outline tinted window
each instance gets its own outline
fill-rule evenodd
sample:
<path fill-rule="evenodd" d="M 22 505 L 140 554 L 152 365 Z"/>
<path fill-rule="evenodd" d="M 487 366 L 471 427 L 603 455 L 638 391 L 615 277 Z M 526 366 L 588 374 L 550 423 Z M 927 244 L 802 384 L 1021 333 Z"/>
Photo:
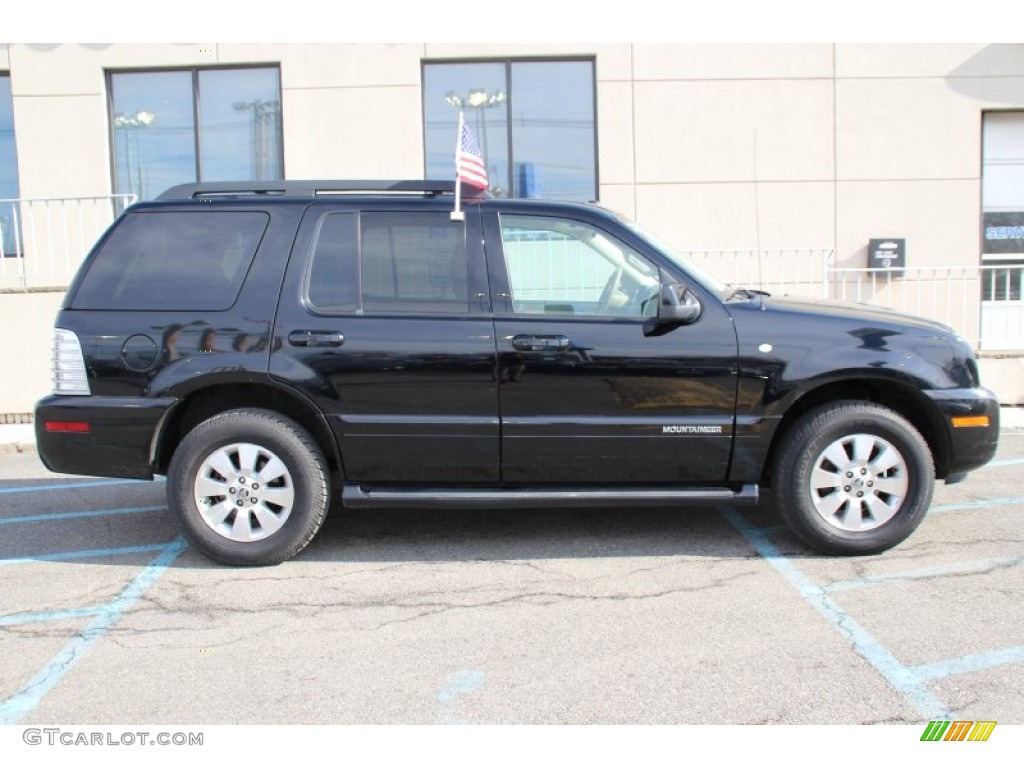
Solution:
<path fill-rule="evenodd" d="M 73 307 L 78 309 L 195 310 L 223 310 L 234 303 L 269 219 L 267 213 L 197 211 L 193 212 L 130 212 L 117 226 L 92 262 L 74 298 Z"/>
<path fill-rule="evenodd" d="M 356 223 L 354 214 L 331 214 L 322 220 L 317 238 L 309 279 L 308 295 L 310 303 L 317 309 L 327 312 L 352 312 L 358 308 L 358 287 Z"/>
<path fill-rule="evenodd" d="M 308 293 L 310 302 L 315 308 L 325 311 L 407 312 L 412 313 L 463 313 L 468 311 L 468 266 L 463 225 L 451 222 L 449 213 L 363 213 L 359 220 L 359 258 L 357 252 L 354 218 L 353 214 L 331 214 L 321 224 L 311 266 Z"/>
<path fill-rule="evenodd" d="M 501 217 L 502 237 L 514 311 L 519 314 L 630 317 L 650 317 L 656 313 L 660 274 L 655 266 L 610 234 L 579 221 L 556 218 L 506 215 Z"/>

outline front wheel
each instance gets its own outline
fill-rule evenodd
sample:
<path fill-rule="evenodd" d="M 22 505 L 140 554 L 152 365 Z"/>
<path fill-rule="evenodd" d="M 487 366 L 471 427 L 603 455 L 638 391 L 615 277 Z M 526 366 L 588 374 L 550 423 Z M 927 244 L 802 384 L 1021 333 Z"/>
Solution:
<path fill-rule="evenodd" d="M 856 401 L 842 401 L 821 406 L 803 415 L 786 435 L 771 474 L 776 510 L 796 535 L 813 548 L 828 554 L 853 555 L 874 554 L 890 548 L 906 539 L 920 524 L 931 502 L 934 485 L 934 463 L 927 443 L 911 424 L 892 410 L 872 403 Z"/>
<path fill-rule="evenodd" d="M 219 414 L 199 424 L 184 438 L 176 450 L 169 467 L 167 489 L 169 508 L 177 514 L 189 543 L 210 558 L 229 565 L 272 565 L 293 557 L 311 541 L 324 520 L 328 505 L 328 470 L 321 451 L 309 433 L 297 423 L 273 411 L 258 409 L 240 409 Z"/>

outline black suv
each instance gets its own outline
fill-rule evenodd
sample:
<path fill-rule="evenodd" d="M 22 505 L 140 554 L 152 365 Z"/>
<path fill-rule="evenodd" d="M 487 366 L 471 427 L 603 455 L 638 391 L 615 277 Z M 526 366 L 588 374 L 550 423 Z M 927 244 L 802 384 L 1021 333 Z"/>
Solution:
<path fill-rule="evenodd" d="M 333 500 L 350 507 L 616 506 L 756 503 L 760 487 L 771 487 L 776 508 L 797 535 L 817 550 L 840 554 L 877 553 L 902 541 L 918 526 L 930 503 L 935 477 L 954 483 L 993 457 L 1000 415 L 995 397 L 981 386 L 971 348 L 943 325 L 877 308 L 778 297 L 721 283 L 680 260 L 628 222 L 597 206 L 536 200 L 469 199 L 461 216 L 452 214 L 454 184 L 441 182 L 311 182 L 186 184 L 127 211 L 96 244 L 67 294 L 55 331 L 55 393 L 38 403 L 35 422 L 40 456 L 53 471 L 132 478 L 167 475 L 168 500 L 192 545 L 219 562 L 247 565 L 274 564 L 297 554 L 315 536 Z"/>

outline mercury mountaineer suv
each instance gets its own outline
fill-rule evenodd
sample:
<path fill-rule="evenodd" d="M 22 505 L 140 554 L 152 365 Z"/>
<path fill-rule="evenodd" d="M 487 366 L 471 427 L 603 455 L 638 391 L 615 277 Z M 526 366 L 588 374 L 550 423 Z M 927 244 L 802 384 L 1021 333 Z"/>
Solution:
<path fill-rule="evenodd" d="M 994 456 L 998 432 L 998 402 L 981 384 L 971 348 L 944 325 L 878 308 L 782 297 L 724 284 L 684 262 L 629 222 L 595 205 L 534 200 L 468 199 L 461 220 L 452 216 L 453 182 L 286 182 L 185 184 L 130 209 L 111 226 L 84 262 L 57 317 L 54 354 L 55 392 L 38 403 L 35 424 L 41 458 L 53 471 L 128 478 L 167 476 L 167 500 L 192 545 L 214 560 L 235 565 L 272 565 L 294 556 L 313 539 L 334 501 L 348 507 L 499 508 L 533 506 L 745 505 L 769 487 L 777 511 L 802 541 L 822 552 L 853 555 L 882 552 L 910 536 L 929 508 L 935 479 L 956 482 Z"/>

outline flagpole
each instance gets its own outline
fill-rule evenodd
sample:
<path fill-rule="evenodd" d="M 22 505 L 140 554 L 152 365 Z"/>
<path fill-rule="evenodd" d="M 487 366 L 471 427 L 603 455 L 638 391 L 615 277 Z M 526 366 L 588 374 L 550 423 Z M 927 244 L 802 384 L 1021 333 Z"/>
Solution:
<path fill-rule="evenodd" d="M 464 213 L 461 210 L 461 183 L 459 169 L 461 147 L 462 145 L 462 134 L 464 123 L 464 113 L 460 107 L 458 115 L 458 123 L 455 153 L 455 206 L 454 210 L 451 214 L 451 221 L 465 221 Z"/>

